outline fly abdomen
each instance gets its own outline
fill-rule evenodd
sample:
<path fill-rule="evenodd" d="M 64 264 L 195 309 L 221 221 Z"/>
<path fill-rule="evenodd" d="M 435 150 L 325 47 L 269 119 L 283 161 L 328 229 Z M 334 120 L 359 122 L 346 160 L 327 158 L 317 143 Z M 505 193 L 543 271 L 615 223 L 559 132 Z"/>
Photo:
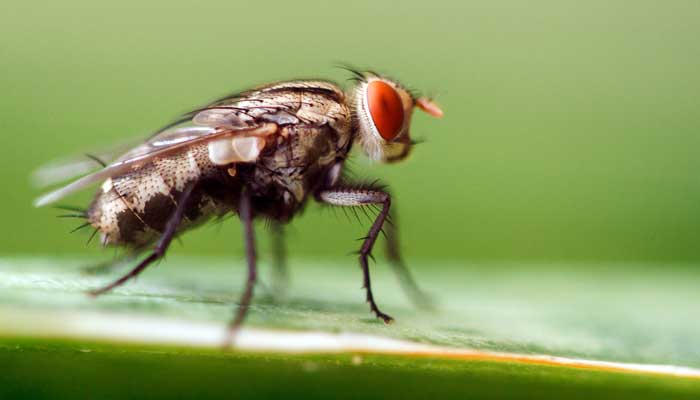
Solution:
<path fill-rule="evenodd" d="M 170 217 L 177 207 L 182 192 L 188 184 L 198 182 L 204 174 L 209 173 L 214 167 L 207 158 L 206 148 L 194 147 L 187 151 L 167 157 L 155 159 L 147 164 L 131 172 L 111 178 L 104 182 L 97 194 L 88 213 L 92 225 L 101 232 L 103 245 L 123 244 L 138 247 L 152 243 L 164 230 Z M 195 188 L 186 207 L 185 217 L 177 231 L 181 231 L 216 211 L 215 203 L 201 190 Z"/>

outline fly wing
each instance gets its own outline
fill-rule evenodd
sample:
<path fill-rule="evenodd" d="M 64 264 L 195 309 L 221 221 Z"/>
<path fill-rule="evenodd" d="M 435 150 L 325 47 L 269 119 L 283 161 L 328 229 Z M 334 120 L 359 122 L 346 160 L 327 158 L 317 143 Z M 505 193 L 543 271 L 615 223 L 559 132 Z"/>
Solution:
<path fill-rule="evenodd" d="M 250 138 L 263 139 L 277 130 L 277 124 L 263 124 L 258 126 L 235 129 L 222 129 L 210 127 L 187 127 L 163 132 L 153 137 L 147 142 L 131 150 L 103 169 L 83 177 L 63 187 L 39 197 L 34 203 L 35 207 L 39 207 L 53 203 L 68 195 L 93 184 L 138 168 L 157 157 L 162 157 L 179 152 L 191 145 L 209 143 L 210 151 L 213 143 L 215 147 L 220 143 L 228 139 L 234 149 L 241 146 L 241 139 Z"/>
<path fill-rule="evenodd" d="M 91 172 L 107 165 L 115 160 L 122 154 L 134 147 L 133 143 L 129 145 L 125 144 L 114 146 L 111 148 L 71 157 L 55 160 L 40 166 L 32 173 L 31 180 L 32 184 L 38 188 L 43 188 L 69 180 Z"/>
<path fill-rule="evenodd" d="M 35 201 L 36 206 L 47 205 L 89 185 L 140 167 L 154 158 L 174 153 L 193 144 L 208 142 L 209 156 L 213 163 L 222 165 L 233 162 L 253 162 L 266 144 L 264 137 L 273 133 L 280 127 L 301 123 L 319 126 L 327 124 L 341 133 L 349 129 L 349 111 L 345 105 L 344 92 L 333 83 L 322 81 L 292 81 L 271 84 L 247 91 L 230 95 L 188 113 L 157 131 L 144 143 L 130 150 L 103 169 L 83 177 L 57 190 L 44 195 Z"/>
<path fill-rule="evenodd" d="M 192 112 L 184 115 L 158 130 L 149 137 L 146 144 L 141 139 L 111 146 L 111 147 L 76 156 L 68 157 L 52 161 L 41 166 L 34 171 L 31 176 L 31 183 L 38 188 L 43 188 L 85 175 L 100 168 L 105 167 L 119 158 L 128 158 L 132 154 L 148 152 L 154 147 L 164 144 L 169 140 L 173 141 L 182 136 L 194 136 L 198 133 L 196 129 L 189 130 L 185 128 L 191 128 L 191 119 L 196 113 Z M 148 144 L 157 141 L 154 146 Z"/>

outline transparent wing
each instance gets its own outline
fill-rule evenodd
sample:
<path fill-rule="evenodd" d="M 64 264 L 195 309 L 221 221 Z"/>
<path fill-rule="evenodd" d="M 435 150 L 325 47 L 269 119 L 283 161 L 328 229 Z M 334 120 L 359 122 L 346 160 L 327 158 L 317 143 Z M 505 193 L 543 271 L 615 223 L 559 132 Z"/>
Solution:
<path fill-rule="evenodd" d="M 40 206 L 48 204 L 93 183 L 124 172 L 150 160 L 154 157 L 177 151 L 190 144 L 231 136 L 264 136 L 275 131 L 277 127 L 301 122 L 316 125 L 327 123 L 332 125 L 338 121 L 317 110 L 325 110 L 342 100 L 344 93 L 332 83 L 321 81 L 290 81 L 261 86 L 255 89 L 232 94 L 184 114 L 154 133 L 146 142 L 127 151 L 109 155 L 95 154 L 100 160 L 108 161 L 116 160 L 105 168 L 83 177 L 66 186 L 37 199 L 35 205 Z M 41 186 L 58 183 L 92 171 L 99 165 L 95 162 L 84 158 L 72 162 L 54 163 L 39 169 L 34 175 L 34 181 Z M 215 157 L 215 162 L 246 161 L 255 159 L 265 141 L 248 139 L 234 141 L 232 145 L 215 145 L 210 148 L 210 155 Z"/>
<path fill-rule="evenodd" d="M 114 164 L 135 161 L 154 153 L 164 149 L 177 149 L 184 145 L 191 144 L 199 140 L 210 138 L 218 133 L 224 132 L 224 130 L 212 127 L 188 126 L 180 128 L 164 131 L 150 138 L 145 142 L 133 148 L 117 158 Z M 240 134 L 243 134 L 241 130 Z"/>
<path fill-rule="evenodd" d="M 161 157 L 181 151 L 189 146 L 232 137 L 265 137 L 277 131 L 277 125 L 269 123 L 253 127 L 234 129 L 223 129 L 211 127 L 185 127 L 160 133 L 153 137 L 147 142 L 127 152 L 111 164 L 100 170 L 85 176 L 65 186 L 44 195 L 35 200 L 34 205 L 40 207 L 53 203 L 70 194 L 80 190 L 90 185 L 140 167 L 157 157 Z"/>
<path fill-rule="evenodd" d="M 115 145 L 110 148 L 55 160 L 40 166 L 31 174 L 31 183 L 38 188 L 43 188 L 75 178 L 101 168 L 117 159 L 119 156 L 135 146 L 135 143 Z"/>

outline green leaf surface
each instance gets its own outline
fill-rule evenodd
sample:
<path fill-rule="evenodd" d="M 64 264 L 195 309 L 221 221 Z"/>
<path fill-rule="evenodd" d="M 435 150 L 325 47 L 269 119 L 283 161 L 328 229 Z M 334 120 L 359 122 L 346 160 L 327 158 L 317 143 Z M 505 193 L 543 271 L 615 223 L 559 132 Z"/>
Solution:
<path fill-rule="evenodd" d="M 57 369 L 67 371 L 86 387 L 112 397 L 150 393 L 163 397 L 184 390 L 220 395 L 228 391 L 274 395 L 282 392 L 318 396 L 336 386 L 344 390 L 340 397 L 381 397 L 382 389 L 415 395 L 431 393 L 443 396 L 469 393 L 495 397 L 544 393 L 553 390 L 571 397 L 605 393 L 612 398 L 662 398 L 671 393 L 688 396 L 700 393 L 700 382 L 689 378 L 643 375 L 488 361 L 441 360 L 422 357 L 364 355 L 359 362 L 350 354 L 316 355 L 233 353 L 187 347 L 112 344 L 74 338 L 50 339 L 52 332 L 36 332 L 22 315 L 37 316 L 68 312 L 81 316 L 96 312 L 122 318 L 149 316 L 198 323 L 220 323 L 223 329 L 235 307 L 246 271 L 239 262 L 218 259 L 172 258 L 145 272 L 138 280 L 97 299 L 87 298 L 85 291 L 115 278 L 121 270 L 95 277 L 80 272 L 86 261 L 7 258 L 0 260 L 0 364 L 10 371 L 2 379 L 12 379 L 15 393 L 57 395 L 74 390 L 73 383 L 51 377 Z M 417 279 L 436 302 L 435 311 L 420 311 L 411 305 L 385 265 L 373 265 L 374 287 L 379 304 L 396 318 L 396 323 L 387 327 L 369 315 L 354 258 L 340 260 L 291 261 L 292 283 L 283 295 L 271 292 L 270 269 L 263 265 L 263 277 L 246 326 L 260 329 L 364 333 L 444 346 L 535 355 L 539 354 L 621 362 L 700 367 L 700 349 L 696 346 L 700 323 L 693 317 L 700 273 L 690 267 L 653 265 L 479 265 L 443 264 L 433 270 L 428 263 L 419 267 Z M 51 383 L 31 390 L 31 379 L 48 379 Z M 175 385 L 148 383 L 178 377 Z M 121 388 L 116 377 L 129 377 L 129 385 Z M 363 385 L 352 385 L 353 378 L 363 381 Z"/>

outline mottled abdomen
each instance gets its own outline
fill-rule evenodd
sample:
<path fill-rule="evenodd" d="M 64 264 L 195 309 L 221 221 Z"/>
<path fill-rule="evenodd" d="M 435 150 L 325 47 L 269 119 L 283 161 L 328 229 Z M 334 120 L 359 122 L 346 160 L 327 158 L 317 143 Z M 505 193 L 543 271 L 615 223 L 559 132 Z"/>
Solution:
<path fill-rule="evenodd" d="M 208 157 L 206 145 L 192 147 L 185 152 L 162 158 L 158 158 L 136 169 L 132 172 L 111 178 L 103 183 L 88 211 L 89 221 L 100 232 L 103 245 L 125 245 L 138 248 L 152 243 L 164 229 L 169 218 L 175 210 L 181 193 L 188 184 L 200 180 L 203 176 L 220 174 L 220 168 L 212 165 Z M 185 218 L 177 231 L 181 231 L 197 223 L 204 222 L 207 217 L 227 213 L 199 187 L 194 191 L 186 209 Z"/>

